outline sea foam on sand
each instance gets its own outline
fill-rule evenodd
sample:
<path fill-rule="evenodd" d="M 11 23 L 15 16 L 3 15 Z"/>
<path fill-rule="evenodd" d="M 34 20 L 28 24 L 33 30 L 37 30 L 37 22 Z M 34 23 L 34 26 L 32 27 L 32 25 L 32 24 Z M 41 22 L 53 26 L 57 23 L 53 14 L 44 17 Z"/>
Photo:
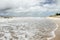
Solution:
<path fill-rule="evenodd" d="M 55 37 L 54 31 L 57 29 L 57 24 L 55 23 L 54 22 L 52 19 L 47 18 L 33 17 L 15 17 L 11 18 L 0 18 L 0 40 L 48 40 L 54 37 Z"/>

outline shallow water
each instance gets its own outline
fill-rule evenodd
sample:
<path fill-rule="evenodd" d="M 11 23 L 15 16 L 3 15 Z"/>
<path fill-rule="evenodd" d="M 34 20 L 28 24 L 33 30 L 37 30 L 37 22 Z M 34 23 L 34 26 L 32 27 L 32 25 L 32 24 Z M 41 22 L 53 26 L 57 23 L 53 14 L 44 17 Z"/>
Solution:
<path fill-rule="evenodd" d="M 21 17 L 23 18 L 19 17 L 15 17 L 13 18 L 7 19 L 9 18 L 5 19 L 7 18 L 0 19 L 0 20 L 4 20 L 0 22 L 0 32 L 2 36 L 1 35 L 0 39 L 7 40 L 11 40 L 9 39 L 16 40 L 47 40 L 45 39 L 50 38 L 55 36 L 54 33 L 55 29 L 57 28 L 56 24 L 51 20 L 47 18 L 43 18 L 37 17 L 39 18 L 35 17 L 37 18 L 29 17 Z"/>

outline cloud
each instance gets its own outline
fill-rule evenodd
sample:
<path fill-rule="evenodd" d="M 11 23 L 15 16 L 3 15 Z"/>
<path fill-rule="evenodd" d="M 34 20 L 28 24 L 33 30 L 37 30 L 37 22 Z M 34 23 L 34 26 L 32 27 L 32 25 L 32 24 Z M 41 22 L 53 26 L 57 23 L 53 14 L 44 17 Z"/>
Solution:
<path fill-rule="evenodd" d="M 0 0 L 0 6 L 1 4 L 0 9 L 6 8 L 10 8 L 21 7 L 29 7 L 34 5 L 38 2 L 35 0 Z"/>
<path fill-rule="evenodd" d="M 33 14 L 38 14 L 38 15 L 43 14 L 44 12 L 59 12 L 60 11 L 60 0 L 58 0 L 56 1 L 56 0 L 0 0 L 0 14 L 2 14 L 3 13 L 4 15 L 7 14 L 7 15 L 20 15 L 20 16 L 23 15 L 24 16 L 24 15 L 32 15 L 33 16 Z M 5 14 L 4 14 L 5 13 Z"/>

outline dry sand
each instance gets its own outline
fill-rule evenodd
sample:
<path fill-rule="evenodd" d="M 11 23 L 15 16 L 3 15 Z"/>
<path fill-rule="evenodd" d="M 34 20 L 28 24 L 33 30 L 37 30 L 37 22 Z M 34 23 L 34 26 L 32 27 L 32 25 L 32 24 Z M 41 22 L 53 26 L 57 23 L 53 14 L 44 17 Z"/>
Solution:
<path fill-rule="evenodd" d="M 60 18 L 50 18 L 52 19 L 58 24 L 58 28 L 55 32 L 56 36 L 54 39 L 51 40 L 60 40 Z"/>

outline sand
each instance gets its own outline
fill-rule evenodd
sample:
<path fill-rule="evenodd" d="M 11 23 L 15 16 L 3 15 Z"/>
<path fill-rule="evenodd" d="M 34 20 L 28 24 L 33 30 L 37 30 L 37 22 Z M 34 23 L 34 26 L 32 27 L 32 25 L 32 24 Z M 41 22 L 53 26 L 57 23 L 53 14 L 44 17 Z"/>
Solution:
<path fill-rule="evenodd" d="M 55 32 L 56 37 L 53 39 L 51 40 L 60 40 L 60 18 L 50 18 L 53 19 L 55 22 L 56 23 L 58 24 L 58 28 Z"/>

